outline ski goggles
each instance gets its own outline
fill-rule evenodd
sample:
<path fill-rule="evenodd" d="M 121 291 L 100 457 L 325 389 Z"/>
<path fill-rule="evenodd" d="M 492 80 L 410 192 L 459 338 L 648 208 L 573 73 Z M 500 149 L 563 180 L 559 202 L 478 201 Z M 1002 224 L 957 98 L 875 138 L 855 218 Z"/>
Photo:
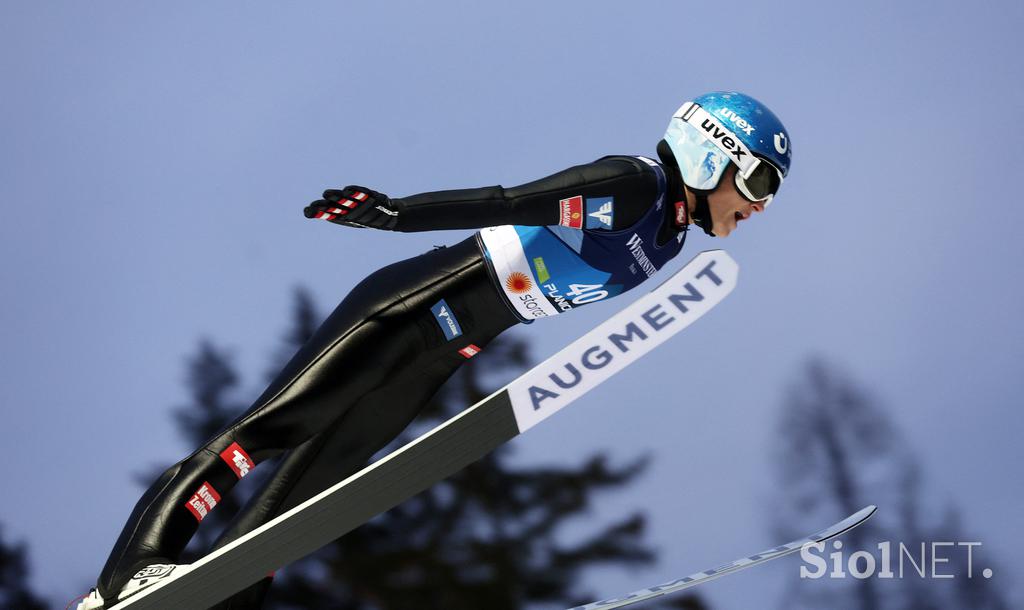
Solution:
<path fill-rule="evenodd" d="M 759 158 L 759 162 L 746 178 L 737 170 L 735 177 L 735 183 L 739 192 L 747 199 L 752 202 L 759 202 L 763 201 L 765 206 L 769 205 L 781 185 L 783 177 L 780 170 L 771 163 Z"/>
<path fill-rule="evenodd" d="M 768 206 L 781 185 L 783 178 L 781 171 L 770 162 L 755 155 L 734 132 L 697 104 L 687 101 L 673 117 L 667 134 L 671 149 L 680 153 L 675 155 L 685 183 L 692 188 L 700 190 L 713 190 L 718 184 L 730 161 L 736 165 L 735 184 L 741 195 L 750 201 Z"/>

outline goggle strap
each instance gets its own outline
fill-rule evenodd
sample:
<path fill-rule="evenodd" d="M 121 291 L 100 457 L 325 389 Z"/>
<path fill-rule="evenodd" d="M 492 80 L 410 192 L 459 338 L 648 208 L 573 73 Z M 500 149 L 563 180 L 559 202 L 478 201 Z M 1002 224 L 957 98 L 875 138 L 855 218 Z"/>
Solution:
<path fill-rule="evenodd" d="M 674 118 L 678 118 L 688 123 L 690 117 L 693 115 L 700 106 L 694 103 L 687 101 L 677 111 L 674 116 Z"/>
<path fill-rule="evenodd" d="M 677 112 L 678 118 L 697 130 L 704 139 L 711 143 L 723 153 L 729 161 L 733 162 L 745 176 L 749 176 L 752 169 L 759 161 L 750 150 L 736 134 L 698 104 L 692 102 L 688 102 L 683 104 Z M 706 129 L 705 125 L 711 126 Z"/>

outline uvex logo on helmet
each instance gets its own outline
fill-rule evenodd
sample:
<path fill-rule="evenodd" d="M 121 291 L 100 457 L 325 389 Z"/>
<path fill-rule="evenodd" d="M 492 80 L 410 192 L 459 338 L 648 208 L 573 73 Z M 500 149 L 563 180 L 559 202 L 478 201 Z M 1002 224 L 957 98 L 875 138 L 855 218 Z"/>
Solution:
<path fill-rule="evenodd" d="M 785 133 L 779 132 L 774 135 L 774 143 L 776 151 L 780 154 L 786 154 L 788 147 L 788 140 Z"/>
<path fill-rule="evenodd" d="M 700 127 L 706 132 L 709 139 L 718 143 L 722 149 L 726 151 L 734 157 L 737 162 L 743 160 L 749 154 L 745 147 L 735 139 L 730 131 L 720 126 L 709 116 L 701 122 Z"/>
<path fill-rule="evenodd" d="M 719 110 L 718 114 L 724 118 L 732 122 L 735 126 L 743 131 L 748 135 L 753 135 L 755 128 L 744 119 L 737 115 L 736 112 L 726 108 L 723 108 Z"/>

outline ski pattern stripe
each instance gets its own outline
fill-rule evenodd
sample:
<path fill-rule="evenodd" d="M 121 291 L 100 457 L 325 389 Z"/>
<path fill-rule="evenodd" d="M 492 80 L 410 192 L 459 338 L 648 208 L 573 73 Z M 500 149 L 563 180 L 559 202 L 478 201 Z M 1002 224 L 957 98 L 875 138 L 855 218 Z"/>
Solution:
<path fill-rule="evenodd" d="M 703 315 L 732 291 L 739 266 L 723 251 L 703 252 L 658 287 L 502 389 L 350 477 L 189 566 L 183 566 L 177 574 L 126 599 L 110 610 L 157 610 L 163 608 L 207 608 L 263 578 L 266 574 L 305 556 L 468 465 L 559 410 Z M 634 323 L 660 327 L 665 320 L 659 315 L 651 323 L 650 312 L 668 302 L 674 303 L 679 323 L 664 326 L 649 342 L 630 332 L 634 338 L 619 345 L 614 366 L 606 366 L 593 359 L 595 347 L 609 341 L 609 328 L 626 333 Z M 566 362 L 579 362 L 587 372 L 587 382 L 547 403 L 529 389 L 548 376 L 551 365 L 561 366 Z M 700 286 L 701 294 L 695 298 L 694 286 Z M 518 406 L 511 390 L 518 390 Z M 713 269 L 714 281 L 707 275 Z M 680 294 L 686 298 L 672 300 Z"/>

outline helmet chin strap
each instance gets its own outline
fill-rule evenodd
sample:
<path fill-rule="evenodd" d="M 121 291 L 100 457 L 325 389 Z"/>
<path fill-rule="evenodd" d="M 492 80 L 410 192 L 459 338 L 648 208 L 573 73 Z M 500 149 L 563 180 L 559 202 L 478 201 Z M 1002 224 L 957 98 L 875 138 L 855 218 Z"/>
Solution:
<path fill-rule="evenodd" d="M 710 211 L 707 191 L 696 190 L 684 185 L 684 188 L 695 196 L 696 204 L 692 218 L 693 222 L 703 230 L 709 236 L 715 236 L 712 230 L 713 226 L 713 222 Z"/>

